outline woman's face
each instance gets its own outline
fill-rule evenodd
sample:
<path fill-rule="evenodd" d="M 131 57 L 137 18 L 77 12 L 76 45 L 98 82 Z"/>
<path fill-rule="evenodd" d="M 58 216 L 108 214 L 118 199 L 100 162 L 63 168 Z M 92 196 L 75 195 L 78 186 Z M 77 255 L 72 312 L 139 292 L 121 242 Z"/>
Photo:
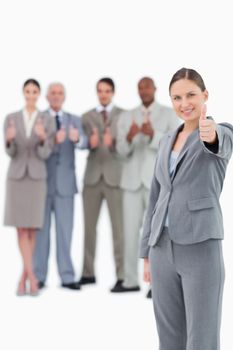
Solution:
<path fill-rule="evenodd" d="M 206 102 L 208 98 L 208 94 L 207 90 L 203 91 L 198 86 L 194 81 L 186 79 L 181 79 L 173 84 L 170 90 L 170 94 L 174 110 L 178 116 L 186 122 L 192 121 L 199 120 L 201 113 L 202 106 Z"/>
<path fill-rule="evenodd" d="M 24 87 L 23 92 L 25 98 L 26 104 L 26 105 L 31 107 L 35 107 L 38 99 L 40 95 L 40 91 L 38 87 L 35 85 L 30 83 Z"/>

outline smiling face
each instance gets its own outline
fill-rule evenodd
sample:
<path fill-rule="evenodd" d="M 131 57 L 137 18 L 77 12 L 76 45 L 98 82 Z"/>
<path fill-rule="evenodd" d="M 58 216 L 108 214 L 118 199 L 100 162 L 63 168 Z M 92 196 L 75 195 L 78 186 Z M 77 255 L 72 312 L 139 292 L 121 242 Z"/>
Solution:
<path fill-rule="evenodd" d="M 180 79 L 172 84 L 170 90 L 170 94 L 174 110 L 178 116 L 186 122 L 192 122 L 199 121 L 203 104 L 208 100 L 208 94 L 207 90 L 202 91 L 198 85 L 194 81 L 187 79 Z"/>
<path fill-rule="evenodd" d="M 142 102 L 145 106 L 149 106 L 154 101 L 156 88 L 155 87 L 153 80 L 149 78 L 142 78 L 138 84 L 138 92 Z"/>
<path fill-rule="evenodd" d="M 31 109 L 32 109 L 36 108 L 36 104 L 38 99 L 40 95 L 40 90 L 37 86 L 32 83 L 29 83 L 24 87 L 23 92 L 26 104 L 26 108 L 27 107 Z"/>
<path fill-rule="evenodd" d="M 112 86 L 104 82 L 99 82 L 97 86 L 97 93 L 99 101 L 102 106 L 106 106 L 110 104 L 112 101 L 114 94 L 114 92 Z"/>
<path fill-rule="evenodd" d="M 63 104 L 65 99 L 65 90 L 62 84 L 58 83 L 55 83 L 50 85 L 47 93 L 47 99 L 51 108 L 55 111 L 57 112 L 61 110 Z"/>

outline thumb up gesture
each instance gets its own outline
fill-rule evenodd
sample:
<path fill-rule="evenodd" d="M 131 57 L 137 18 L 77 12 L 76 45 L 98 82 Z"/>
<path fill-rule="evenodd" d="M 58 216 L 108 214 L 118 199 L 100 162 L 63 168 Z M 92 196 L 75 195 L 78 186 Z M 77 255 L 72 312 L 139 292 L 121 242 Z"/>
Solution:
<path fill-rule="evenodd" d="M 207 109 L 206 105 L 203 105 L 199 121 L 199 129 L 200 139 L 205 142 L 210 143 L 210 144 L 215 142 L 216 140 L 216 125 L 214 121 L 206 118 Z"/>
<path fill-rule="evenodd" d="M 65 126 L 62 124 L 60 129 L 56 132 L 56 144 L 60 144 L 64 142 L 66 138 L 66 133 Z"/>
<path fill-rule="evenodd" d="M 103 137 L 103 142 L 105 146 L 110 147 L 112 146 L 113 142 L 113 138 L 111 134 L 111 132 L 109 127 L 106 127 L 105 130 Z"/>
<path fill-rule="evenodd" d="M 15 121 L 11 118 L 9 121 L 6 131 L 6 139 L 7 143 L 11 143 L 15 138 L 16 134 L 16 130 L 14 122 Z"/>
<path fill-rule="evenodd" d="M 134 119 L 133 118 L 132 123 L 130 129 L 127 135 L 127 140 L 130 144 L 131 143 L 134 137 L 139 133 L 140 133 L 140 129 L 138 125 L 136 123 Z"/>
<path fill-rule="evenodd" d="M 72 124 L 69 129 L 69 137 L 70 141 L 75 142 L 73 143 L 77 143 L 79 139 L 79 133 L 77 128 L 75 128 Z"/>
<path fill-rule="evenodd" d="M 91 148 L 94 149 L 98 147 L 99 145 L 99 138 L 98 129 L 95 127 L 92 128 L 92 133 L 89 140 Z"/>
<path fill-rule="evenodd" d="M 35 125 L 34 130 L 37 136 L 39 137 L 40 141 L 45 141 L 46 137 L 46 131 L 45 133 L 44 123 L 42 119 L 42 118 L 38 117 L 40 118 L 37 118 Z"/>

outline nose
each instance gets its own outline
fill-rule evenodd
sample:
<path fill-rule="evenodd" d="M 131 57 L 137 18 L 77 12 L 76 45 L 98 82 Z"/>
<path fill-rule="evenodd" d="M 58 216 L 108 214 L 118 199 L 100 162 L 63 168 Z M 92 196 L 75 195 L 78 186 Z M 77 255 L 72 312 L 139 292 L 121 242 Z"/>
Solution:
<path fill-rule="evenodd" d="M 182 109 L 184 109 L 188 107 L 189 105 L 188 99 L 186 97 L 182 97 L 180 106 L 181 106 Z"/>

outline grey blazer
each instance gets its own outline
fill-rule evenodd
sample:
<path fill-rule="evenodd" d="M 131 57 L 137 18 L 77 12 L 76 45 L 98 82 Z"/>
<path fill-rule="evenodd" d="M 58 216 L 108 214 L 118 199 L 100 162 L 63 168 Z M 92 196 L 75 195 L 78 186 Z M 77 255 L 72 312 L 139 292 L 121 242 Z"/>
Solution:
<path fill-rule="evenodd" d="M 47 184 L 48 182 L 48 195 L 53 195 L 56 193 L 62 196 L 72 196 L 77 192 L 77 188 L 75 168 L 75 148 L 83 149 L 87 148 L 88 144 L 88 140 L 85 134 L 82 127 L 81 118 L 66 112 L 64 112 L 62 118 L 62 123 L 65 128 L 67 136 L 65 141 L 61 144 L 55 145 L 52 153 L 50 157 L 46 161 L 48 177 Z M 68 139 L 69 127 L 72 126 L 78 129 L 79 135 L 79 142 L 75 144 Z M 54 120 L 54 118 L 50 116 L 50 118 Z"/>
<path fill-rule="evenodd" d="M 99 145 L 101 146 L 94 150 L 90 150 L 88 157 L 86 169 L 84 179 L 84 184 L 89 185 L 97 184 L 102 174 L 105 181 L 109 186 L 119 187 L 121 179 L 122 167 L 122 161 L 118 155 L 116 151 L 115 145 L 110 149 L 103 145 Z M 88 137 L 90 137 L 92 133 L 92 128 L 95 127 L 97 128 L 100 136 L 100 140 L 102 141 L 104 130 L 105 129 L 103 119 L 101 114 L 96 111 L 96 109 L 93 109 L 83 115 L 82 120 L 84 130 Z M 109 119 L 109 126 L 114 139 L 115 141 L 117 137 L 117 125 L 120 113 L 123 111 L 121 108 L 114 106 L 110 114 Z"/>
<path fill-rule="evenodd" d="M 171 179 L 170 176 L 168 166 L 170 154 L 178 132 L 183 128 L 183 124 L 174 132 L 166 135 L 161 141 L 150 192 L 149 206 L 147 212 L 144 225 L 140 249 L 140 257 L 147 257 L 149 252 L 149 246 L 154 246 L 158 240 L 164 225 L 167 211 L 168 209 L 169 223 L 169 233 L 172 240 L 179 244 L 191 244 L 203 241 L 211 238 L 222 239 L 224 235 L 222 214 L 219 199 L 221 193 L 227 166 L 233 150 L 233 125 L 226 123 L 217 124 L 217 132 L 218 140 L 215 145 L 210 145 L 201 141 L 199 137 L 199 130 L 198 128 L 190 134 L 185 144 L 178 157 L 175 170 Z"/>
<path fill-rule="evenodd" d="M 33 129 L 30 138 L 26 137 L 22 111 L 18 111 L 7 116 L 4 125 L 4 135 L 6 135 L 6 130 L 9 124 L 10 120 L 13 120 L 16 130 L 16 136 L 14 141 L 8 146 L 5 138 L 5 148 L 7 153 L 11 158 L 11 160 L 8 171 L 7 178 L 12 179 L 20 179 L 24 177 L 26 173 L 33 179 L 45 179 L 47 176 L 45 161 L 49 156 L 51 154 L 54 142 L 55 127 L 55 123 L 47 113 L 38 112 L 37 118 L 41 118 L 45 126 L 47 138 L 41 146 L 40 141 Z"/>

